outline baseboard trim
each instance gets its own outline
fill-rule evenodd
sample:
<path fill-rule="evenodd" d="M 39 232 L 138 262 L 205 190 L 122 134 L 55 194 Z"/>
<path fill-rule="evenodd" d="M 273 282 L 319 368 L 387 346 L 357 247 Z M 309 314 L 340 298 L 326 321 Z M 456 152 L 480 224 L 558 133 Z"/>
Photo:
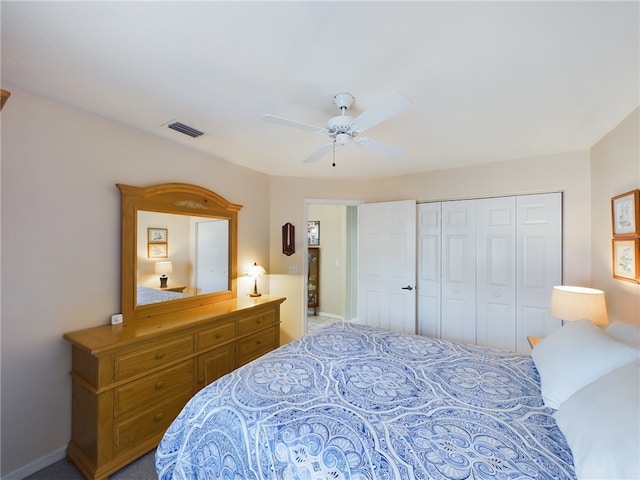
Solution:
<path fill-rule="evenodd" d="M 21 480 L 30 475 L 37 472 L 66 457 L 66 447 L 63 447 L 42 457 L 8 474 L 1 477 L 0 480 Z"/>
<path fill-rule="evenodd" d="M 321 312 L 319 311 L 317 316 L 325 317 L 330 318 L 336 319 L 342 321 L 344 321 L 344 318 L 340 315 L 329 313 Z"/>

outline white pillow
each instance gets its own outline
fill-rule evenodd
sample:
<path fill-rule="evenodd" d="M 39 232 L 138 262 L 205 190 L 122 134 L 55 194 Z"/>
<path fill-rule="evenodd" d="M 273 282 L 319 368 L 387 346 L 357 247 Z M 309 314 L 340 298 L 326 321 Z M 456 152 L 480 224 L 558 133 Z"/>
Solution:
<path fill-rule="evenodd" d="M 640 324 L 635 324 L 620 322 L 612 322 L 607 328 L 605 332 L 617 340 L 636 347 L 636 348 L 640 348 Z"/>
<path fill-rule="evenodd" d="M 540 375 L 542 396 L 546 406 L 557 409 L 568 398 L 581 388 L 609 372 L 640 358 L 640 350 L 615 340 L 589 321 L 571 321 L 539 342 L 532 351 L 531 355 Z"/>
<path fill-rule="evenodd" d="M 572 451 L 577 479 L 640 479 L 640 362 L 633 362 L 603 376 L 583 388 L 564 402 L 556 414 L 557 424 L 565 436 Z"/>

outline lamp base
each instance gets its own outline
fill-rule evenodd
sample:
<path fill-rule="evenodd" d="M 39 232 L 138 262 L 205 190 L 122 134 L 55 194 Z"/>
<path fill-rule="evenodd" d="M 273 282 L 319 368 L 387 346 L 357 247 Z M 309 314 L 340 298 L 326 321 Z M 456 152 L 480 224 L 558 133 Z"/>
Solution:
<path fill-rule="evenodd" d="M 249 296 L 252 297 L 258 297 L 263 295 L 260 293 L 254 292 L 256 293 L 250 293 Z"/>
<path fill-rule="evenodd" d="M 160 279 L 160 288 L 166 288 L 167 286 L 168 277 L 166 276 L 161 276 Z"/>

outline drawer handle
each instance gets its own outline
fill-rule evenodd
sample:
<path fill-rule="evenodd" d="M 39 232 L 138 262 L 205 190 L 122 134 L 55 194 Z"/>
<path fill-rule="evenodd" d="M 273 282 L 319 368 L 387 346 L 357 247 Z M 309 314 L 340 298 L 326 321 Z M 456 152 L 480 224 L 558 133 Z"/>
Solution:
<path fill-rule="evenodd" d="M 257 320 L 257 324 L 261 324 L 262 322 L 262 318 L 260 318 Z"/>
<path fill-rule="evenodd" d="M 222 333 L 218 332 L 215 334 L 215 338 L 218 339 L 222 338 Z"/>
<path fill-rule="evenodd" d="M 160 381 L 156 383 L 155 388 L 158 390 L 162 389 L 164 386 L 165 385 L 163 381 Z"/>
<path fill-rule="evenodd" d="M 154 416 L 154 420 L 157 421 L 161 420 L 163 417 L 163 413 L 161 412 L 159 413 L 158 413 Z"/>
<path fill-rule="evenodd" d="M 159 360 L 164 358 L 165 357 L 165 353 L 159 352 L 158 352 L 155 357 L 155 358 Z"/>

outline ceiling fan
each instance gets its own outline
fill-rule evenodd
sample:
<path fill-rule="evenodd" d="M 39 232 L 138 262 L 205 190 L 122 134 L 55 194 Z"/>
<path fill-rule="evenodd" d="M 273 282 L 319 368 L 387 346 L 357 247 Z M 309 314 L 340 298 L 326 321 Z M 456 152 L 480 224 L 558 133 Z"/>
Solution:
<path fill-rule="evenodd" d="M 316 162 L 335 147 L 348 145 L 351 141 L 360 147 L 379 154 L 392 157 L 397 157 L 405 154 L 405 149 L 401 147 L 365 137 L 357 137 L 363 132 L 398 114 L 411 106 L 412 102 L 399 92 L 393 91 L 376 104 L 355 118 L 346 113 L 354 101 L 354 96 L 348 93 L 341 93 L 334 96 L 333 103 L 340 111 L 340 115 L 330 118 L 325 128 L 269 114 L 265 114 L 261 117 L 264 121 L 307 130 L 322 134 L 328 135 L 331 141 L 305 159 L 304 162 Z"/>

